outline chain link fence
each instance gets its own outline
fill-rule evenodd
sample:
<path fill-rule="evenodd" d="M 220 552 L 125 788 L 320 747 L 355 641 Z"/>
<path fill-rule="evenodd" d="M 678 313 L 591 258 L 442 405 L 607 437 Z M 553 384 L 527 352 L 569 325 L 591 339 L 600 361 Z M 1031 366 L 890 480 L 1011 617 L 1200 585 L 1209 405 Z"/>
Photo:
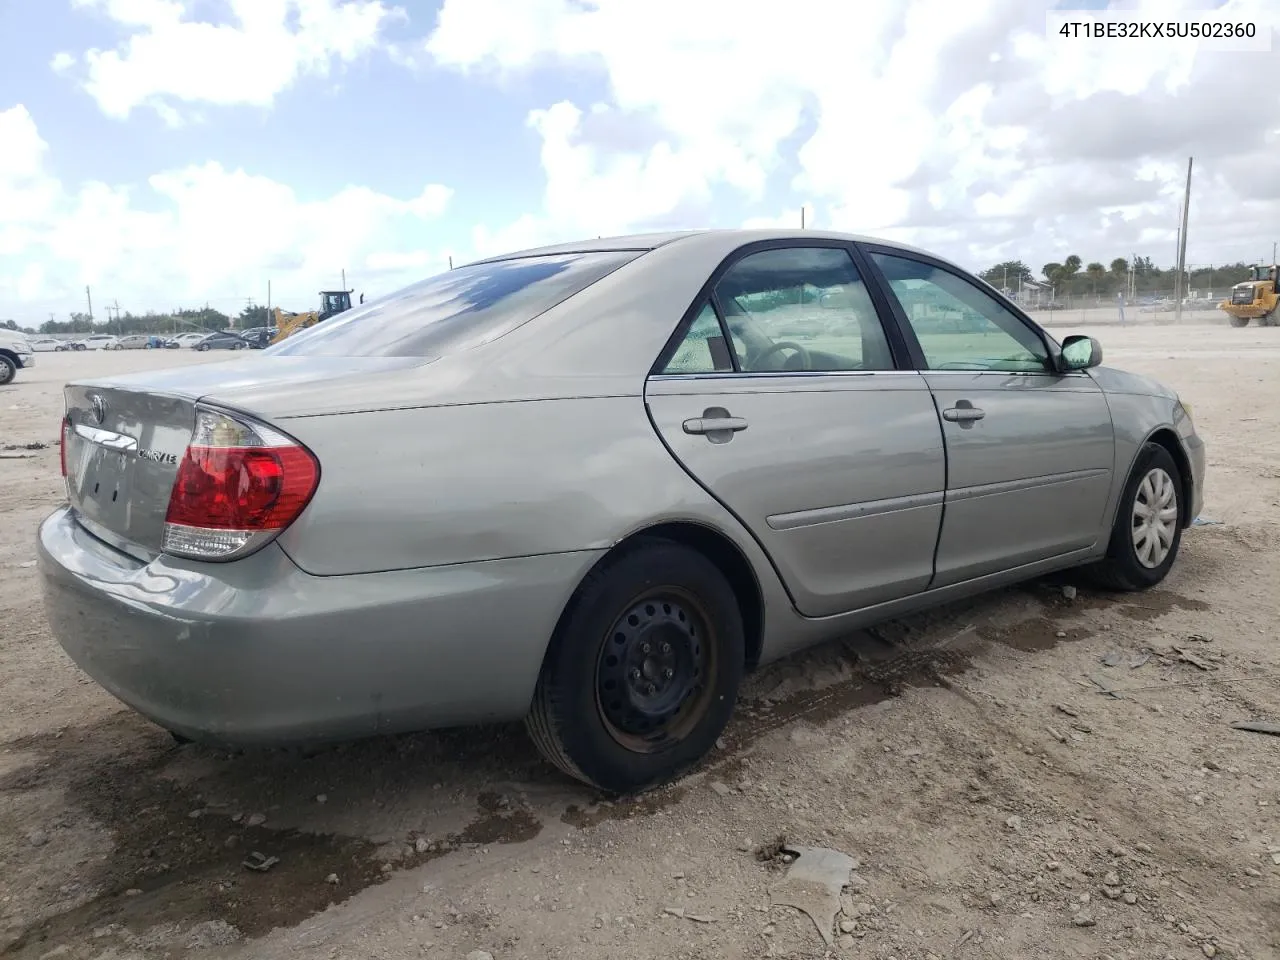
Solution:
<path fill-rule="evenodd" d="M 1078 274 L 1069 284 L 1051 284 L 1038 279 L 1019 284 L 1010 283 L 1004 292 L 1044 326 L 1070 326 L 1108 324 L 1170 324 L 1178 320 L 1175 270 L 1166 270 L 1158 277 L 1113 273 L 1093 278 Z M 1219 304 L 1228 299 L 1235 284 L 1251 278 L 1247 267 L 1198 265 L 1187 267 L 1188 280 L 1182 293 L 1181 324 L 1227 324 L 1227 315 L 1219 309 Z M 1002 286 L 999 277 L 995 286 Z"/>

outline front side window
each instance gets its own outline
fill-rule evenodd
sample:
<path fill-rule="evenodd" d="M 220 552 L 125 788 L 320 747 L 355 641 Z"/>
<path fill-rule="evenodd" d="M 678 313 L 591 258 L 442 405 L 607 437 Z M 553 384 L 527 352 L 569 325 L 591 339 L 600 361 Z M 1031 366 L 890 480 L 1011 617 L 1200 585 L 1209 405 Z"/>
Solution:
<path fill-rule="evenodd" d="M 580 292 L 642 254 L 633 250 L 531 256 L 459 267 L 351 309 L 301 331 L 264 352 L 276 355 L 382 357 L 437 357 L 496 339 Z"/>
<path fill-rule="evenodd" d="M 786 247 L 750 254 L 733 264 L 717 284 L 715 294 L 727 326 L 740 369 L 745 372 L 815 371 L 820 372 L 892 370 L 895 366 L 884 328 L 848 250 L 834 247 Z"/>
<path fill-rule="evenodd" d="M 873 253 L 871 258 L 883 273 L 919 341 L 929 369 L 1044 373 L 1052 370 L 1049 353 L 1042 339 L 1013 313 L 984 291 L 955 272 L 907 257 Z"/>

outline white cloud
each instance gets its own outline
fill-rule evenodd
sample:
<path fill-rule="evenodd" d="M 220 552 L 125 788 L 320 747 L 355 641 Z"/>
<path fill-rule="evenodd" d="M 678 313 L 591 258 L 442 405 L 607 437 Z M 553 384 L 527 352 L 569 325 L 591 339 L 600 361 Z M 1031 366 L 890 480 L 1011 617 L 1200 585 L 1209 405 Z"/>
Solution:
<path fill-rule="evenodd" d="M 48 149 L 27 109 L 20 105 L 0 113 L 0 220 L 0 300 L 18 300 L 17 320 L 39 321 L 45 309 L 72 310 L 87 283 L 139 310 L 234 295 L 264 299 L 269 278 L 280 302 L 310 303 L 320 285 L 336 282 L 341 270 L 360 271 L 362 278 L 385 290 L 421 276 L 423 268 L 446 263 L 446 252 L 426 251 L 396 238 L 411 235 L 446 212 L 453 191 L 439 184 L 426 184 L 417 195 L 401 199 L 361 186 L 350 186 L 324 198 L 300 198 L 288 184 L 212 162 L 154 174 L 144 185 L 62 184 L 49 172 Z"/>
<path fill-rule="evenodd" d="M 1200 53 L 1185 44 L 1067 40 L 1046 34 L 1048 0 L 971 0 L 960 13 L 953 0 L 790 0 L 784 7 L 727 0 L 446 0 L 422 51 L 440 67 L 508 83 L 549 67 L 594 71 L 608 82 L 606 105 L 563 99 L 529 115 L 541 139 L 546 186 L 541 209 L 528 210 L 510 226 L 479 231 L 481 240 L 556 239 L 678 219 L 716 193 L 737 196 L 742 221 L 771 222 L 764 197 L 812 198 L 818 224 L 932 245 L 976 266 L 993 257 L 1059 258 L 1077 247 L 1088 257 L 1126 253 L 1141 240 L 1159 261 L 1171 250 L 1186 155 L 1197 155 L 1198 170 L 1189 258 L 1203 262 L 1253 256 L 1280 216 L 1280 199 L 1259 186 L 1280 181 L 1280 166 L 1270 139 L 1280 135 L 1280 113 L 1245 109 L 1280 83 L 1280 48 L 1272 53 Z M 1229 0 L 1222 12 L 1271 28 L 1273 0 Z M 1159 19 L 1204 6 L 1195 0 L 1140 0 L 1123 4 Z M 647 131 L 645 142 L 619 145 L 619 137 L 590 129 L 599 114 Z"/>
<path fill-rule="evenodd" d="M 106 115 L 123 119 L 142 106 L 153 108 L 169 125 L 181 125 L 193 104 L 268 106 L 303 75 L 327 75 L 334 65 L 353 62 L 378 47 L 385 28 L 405 13 L 378 0 L 226 0 L 234 24 L 216 23 L 188 18 L 189 4 L 176 0 L 73 0 L 74 7 L 99 13 L 129 32 L 117 48 L 84 51 L 80 70 L 72 70 L 76 60 L 71 54 L 59 53 L 51 65 L 62 74 L 75 75 Z"/>
<path fill-rule="evenodd" d="M 1266 256 L 1280 209 L 1280 114 L 1269 108 L 1280 83 L 1280 53 L 1209 54 L 1158 42 L 1065 41 L 1045 33 L 1050 0 L 968 0 L 961 13 L 953 0 L 789 0 L 784 6 L 709 0 L 444 0 L 433 30 L 413 48 L 388 45 L 390 26 L 407 15 L 390 0 L 219 0 L 225 21 L 197 20 L 193 0 L 71 0 L 85 16 L 105 17 L 124 38 L 115 48 L 59 51 L 49 61 L 54 72 L 83 84 L 107 115 L 124 118 L 143 108 L 177 126 L 217 105 L 269 106 L 289 87 L 380 49 L 406 65 L 431 64 L 507 90 L 550 91 L 526 117 L 545 178 L 542 196 L 472 229 L 458 260 L 583 236 L 677 227 L 796 224 L 803 203 L 810 225 L 877 234 L 930 247 L 976 267 L 1015 256 L 1035 266 L 1073 252 L 1092 260 L 1139 252 L 1169 262 L 1187 155 L 1197 157 L 1189 258 L 1200 263 Z M 122 184 L 59 182 L 32 118 L 20 107 L 0 114 L 0 294 L 34 304 L 104 283 L 152 306 L 263 287 L 271 275 L 278 299 L 306 298 L 345 265 L 391 284 L 448 262 L 444 242 L 423 250 L 399 241 L 402 226 L 438 218 L 451 193 L 438 185 L 404 198 L 353 185 L 323 197 L 301 197 L 288 185 L 210 160 Z M 1228 0 L 1225 11 L 1267 24 L 1275 0 Z M 1198 0 L 1128 0 L 1127 5 L 1164 20 Z"/>

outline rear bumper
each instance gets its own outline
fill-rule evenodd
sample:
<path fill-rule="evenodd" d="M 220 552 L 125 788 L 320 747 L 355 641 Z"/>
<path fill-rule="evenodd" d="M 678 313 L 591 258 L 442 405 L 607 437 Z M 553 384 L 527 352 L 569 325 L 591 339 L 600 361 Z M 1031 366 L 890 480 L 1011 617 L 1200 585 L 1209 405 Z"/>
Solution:
<path fill-rule="evenodd" d="M 520 718 L 526 712 L 548 640 L 566 602 L 600 553 L 584 552 L 342 577 L 314 577 L 301 572 L 275 543 L 242 561 L 226 564 L 186 564 L 164 557 L 145 565 L 91 536 L 64 506 L 40 527 L 38 550 L 47 613 L 54 635 L 73 660 L 111 694 L 161 726 L 194 739 L 233 744 L 275 745 L 356 738 L 370 735 Z"/>

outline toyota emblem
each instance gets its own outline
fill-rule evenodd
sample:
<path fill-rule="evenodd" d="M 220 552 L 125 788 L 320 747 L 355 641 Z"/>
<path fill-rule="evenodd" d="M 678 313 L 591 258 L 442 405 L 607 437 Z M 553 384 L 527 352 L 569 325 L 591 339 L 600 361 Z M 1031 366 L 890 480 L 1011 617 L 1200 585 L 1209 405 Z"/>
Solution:
<path fill-rule="evenodd" d="M 101 424 L 106 420 L 107 406 L 105 400 L 99 395 L 93 395 L 90 399 L 90 416 L 94 423 Z"/>

